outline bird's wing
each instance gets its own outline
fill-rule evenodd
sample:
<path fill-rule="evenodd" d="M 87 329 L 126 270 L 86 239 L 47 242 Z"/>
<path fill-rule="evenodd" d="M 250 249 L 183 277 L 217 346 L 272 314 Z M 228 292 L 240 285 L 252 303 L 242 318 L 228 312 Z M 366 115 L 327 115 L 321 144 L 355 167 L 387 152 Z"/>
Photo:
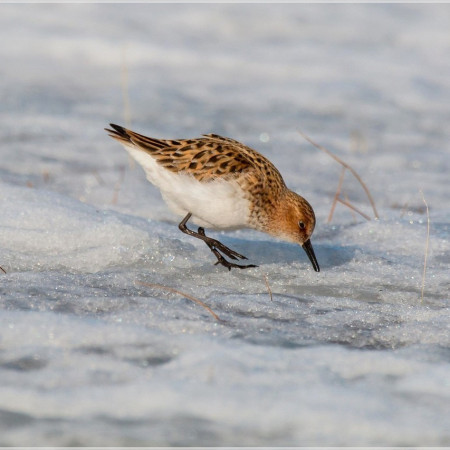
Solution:
<path fill-rule="evenodd" d="M 220 177 L 241 179 L 251 183 L 253 179 L 265 185 L 268 178 L 273 180 L 278 185 L 285 186 L 280 173 L 270 161 L 258 152 L 232 139 L 213 134 L 204 135 L 200 138 L 190 139 L 165 140 L 148 137 L 137 133 L 120 126 L 111 124 L 112 129 L 106 129 L 111 136 L 126 146 L 132 146 L 148 153 L 161 165 L 170 171 L 189 174 L 200 181 L 208 181 Z"/>

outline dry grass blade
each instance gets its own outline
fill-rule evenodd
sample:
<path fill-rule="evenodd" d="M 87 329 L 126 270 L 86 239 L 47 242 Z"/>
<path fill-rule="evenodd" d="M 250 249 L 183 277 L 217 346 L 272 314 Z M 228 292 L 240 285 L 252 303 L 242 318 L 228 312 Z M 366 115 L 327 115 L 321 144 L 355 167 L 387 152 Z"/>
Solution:
<path fill-rule="evenodd" d="M 427 220 L 427 232 L 425 249 L 424 264 L 422 279 L 421 294 L 421 303 L 423 303 L 424 297 L 425 281 L 426 275 L 427 263 L 429 248 L 430 225 L 429 209 L 422 190 L 420 190 L 421 195 L 426 208 Z"/>
<path fill-rule="evenodd" d="M 118 203 L 119 194 L 123 181 L 124 181 L 125 175 L 126 170 L 124 166 L 120 168 L 120 176 L 119 180 L 115 183 L 114 187 L 114 191 L 112 200 L 112 204 L 114 204 L 114 205 Z"/>
<path fill-rule="evenodd" d="M 0 265 L 0 269 L 5 275 L 6 273 L 6 272 Z"/>
<path fill-rule="evenodd" d="M 105 181 L 104 180 L 100 174 L 97 170 L 93 170 L 92 173 L 96 180 L 99 185 L 105 185 Z"/>
<path fill-rule="evenodd" d="M 217 321 L 221 321 L 217 314 L 208 306 L 200 300 L 190 295 L 168 286 L 157 284 L 138 281 L 135 283 L 145 286 L 159 289 L 174 293 L 179 295 L 201 306 L 209 312 Z"/>
<path fill-rule="evenodd" d="M 331 157 L 340 164 L 351 172 L 361 185 L 366 193 L 372 207 L 374 215 L 377 220 L 379 217 L 378 213 L 376 209 L 374 201 L 367 187 L 355 170 L 342 160 L 327 149 L 313 141 L 313 140 L 306 135 L 300 131 L 298 131 L 301 136 L 309 142 L 315 147 L 321 150 Z"/>
<path fill-rule="evenodd" d="M 347 168 L 343 167 L 342 170 L 337 188 L 333 201 L 327 222 L 330 223 L 332 219 L 337 202 L 340 194 L 344 177 L 346 169 Z"/>
<path fill-rule="evenodd" d="M 131 112 L 129 90 L 128 74 L 127 51 L 127 47 L 125 44 L 122 50 L 121 79 L 122 92 L 124 111 L 124 118 L 126 128 L 131 128 Z M 128 154 L 128 163 L 130 168 L 133 169 L 135 168 L 135 160 Z"/>
<path fill-rule="evenodd" d="M 371 220 L 369 216 L 368 216 L 357 208 L 347 201 L 340 198 L 338 198 L 337 201 L 344 205 L 348 207 L 359 214 L 367 220 Z"/>
<path fill-rule="evenodd" d="M 271 301 L 273 301 L 273 297 L 271 288 L 270 287 L 267 274 L 264 274 L 264 278 L 265 282 L 270 298 Z"/>
<path fill-rule="evenodd" d="M 122 50 L 122 72 L 121 70 L 122 75 L 121 79 L 123 99 L 124 109 L 124 118 L 127 129 L 131 127 L 131 121 L 130 102 L 128 84 L 128 67 L 127 60 L 126 55 L 127 57 L 126 51 L 127 49 L 125 45 Z"/>
<path fill-rule="evenodd" d="M 352 205 L 350 206 L 349 206 L 354 222 L 355 224 L 357 220 L 357 218 L 355 212 L 356 209 L 357 208 Z M 345 194 L 345 200 L 347 204 L 350 205 L 350 201 L 347 194 Z M 367 215 L 368 220 L 370 220 Z"/>

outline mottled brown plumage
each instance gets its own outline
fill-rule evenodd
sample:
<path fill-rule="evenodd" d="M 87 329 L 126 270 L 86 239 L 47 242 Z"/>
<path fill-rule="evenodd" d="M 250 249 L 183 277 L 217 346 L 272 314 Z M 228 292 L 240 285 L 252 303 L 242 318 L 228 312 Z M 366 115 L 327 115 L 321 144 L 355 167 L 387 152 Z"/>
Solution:
<path fill-rule="evenodd" d="M 143 166 L 150 181 L 158 186 L 169 205 L 178 213 L 192 213 L 193 220 L 219 228 L 246 226 L 303 245 L 317 271 L 318 267 L 309 239 L 314 229 L 315 219 L 313 209 L 305 199 L 287 188 L 281 175 L 274 165 L 260 153 L 232 139 L 213 134 L 204 135 L 200 138 L 169 140 L 151 138 L 116 125 L 111 124 L 112 129 L 107 129 L 111 137 L 122 143 Z M 212 204 L 216 199 L 219 203 L 221 198 L 214 198 L 213 192 L 221 194 L 227 189 L 233 188 L 224 201 L 223 218 L 220 210 L 214 215 L 209 214 L 208 208 L 197 208 L 191 200 L 188 207 L 182 199 L 172 195 L 171 185 L 186 184 L 190 176 L 200 184 L 189 184 L 191 190 L 211 187 L 211 198 L 207 198 L 208 192 L 203 189 L 202 194 L 193 197 L 201 197 Z M 169 172 L 179 176 L 168 182 Z M 207 242 L 209 238 L 200 233 L 197 237 Z M 214 254 L 217 247 L 213 245 L 214 249 L 210 246 Z M 215 189 L 223 185 L 223 190 Z M 225 265 L 218 257 L 220 263 Z"/>

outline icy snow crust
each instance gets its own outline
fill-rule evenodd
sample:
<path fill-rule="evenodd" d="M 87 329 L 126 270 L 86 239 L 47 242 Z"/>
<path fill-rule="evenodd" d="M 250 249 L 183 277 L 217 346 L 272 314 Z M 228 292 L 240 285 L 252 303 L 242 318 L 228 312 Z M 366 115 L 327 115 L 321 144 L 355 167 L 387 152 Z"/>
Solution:
<path fill-rule="evenodd" d="M 0 264 L 8 274 L 0 273 L 0 445 L 50 446 L 177 445 L 343 445 L 450 445 L 450 374 L 449 279 L 450 5 L 268 5 L 156 4 L 38 5 L 0 5 L 1 69 Z M 302 249 L 249 230 L 213 234 L 260 268 L 231 272 L 213 265 L 215 258 L 204 244 L 179 232 L 176 221 L 139 167 L 130 166 L 127 153 L 102 130 L 110 122 L 124 124 L 122 81 L 126 66 L 133 129 L 160 138 L 194 137 L 206 132 L 230 136 L 258 149 L 276 163 L 289 186 L 306 197 L 315 208 L 318 223 L 312 240 L 322 272 L 314 273 Z M 332 222 L 326 223 L 341 167 L 296 134 L 300 129 L 353 165 L 370 188 L 380 213 L 380 221 L 366 221 L 339 204 Z M 359 209 L 373 215 L 361 187 L 347 174 L 342 190 Z M 420 298 L 427 221 L 420 187 L 430 207 L 431 234 L 424 302 Z M 204 301 L 223 321 L 217 322 L 204 308 L 178 295 L 139 282 L 167 285 Z M 265 274 L 274 296 L 271 301 L 264 278 Z"/>

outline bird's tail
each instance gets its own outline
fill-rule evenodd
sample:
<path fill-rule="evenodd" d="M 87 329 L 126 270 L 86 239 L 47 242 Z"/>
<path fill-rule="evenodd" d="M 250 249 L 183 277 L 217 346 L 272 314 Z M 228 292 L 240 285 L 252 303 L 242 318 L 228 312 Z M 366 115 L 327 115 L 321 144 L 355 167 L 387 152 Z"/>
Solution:
<path fill-rule="evenodd" d="M 110 124 L 111 129 L 105 128 L 109 135 L 110 136 L 118 141 L 122 144 L 126 146 L 136 146 L 151 152 L 152 151 L 161 150 L 170 145 L 171 141 L 161 140 L 149 137 L 142 135 L 116 124 Z"/>

